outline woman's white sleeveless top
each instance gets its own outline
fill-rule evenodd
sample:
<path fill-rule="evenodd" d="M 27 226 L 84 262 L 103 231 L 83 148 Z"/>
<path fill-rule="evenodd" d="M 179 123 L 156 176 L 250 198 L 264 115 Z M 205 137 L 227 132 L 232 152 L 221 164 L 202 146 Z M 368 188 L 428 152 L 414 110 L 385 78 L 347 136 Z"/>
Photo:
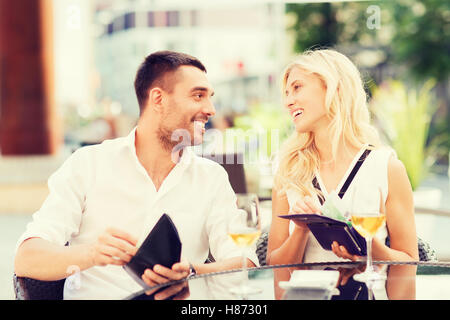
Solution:
<path fill-rule="evenodd" d="M 397 156 L 391 148 L 383 147 L 371 151 L 362 164 L 341 200 L 337 203 L 337 207 L 343 212 L 349 211 L 360 212 L 375 212 L 380 211 L 381 199 L 385 205 L 388 193 L 388 162 L 391 156 Z M 330 250 L 323 249 L 313 235 L 310 232 L 303 259 L 303 263 L 319 262 L 342 261 L 347 261 L 338 257 Z M 334 191 L 338 194 L 360 157 L 366 149 L 367 145 L 358 152 L 335 190 L 327 190 L 322 180 L 318 171 L 314 172 L 320 187 L 326 198 Z M 286 192 L 290 210 L 301 197 L 293 188 Z M 375 237 L 384 243 L 388 235 L 386 225 L 378 231 Z M 295 226 L 291 220 L 289 227 L 289 233 L 292 233 Z M 384 295 L 376 294 L 375 296 L 382 299 Z M 315 199 L 319 208 L 320 206 L 319 200 Z M 379 188 L 382 195 L 380 200 L 380 195 Z"/>

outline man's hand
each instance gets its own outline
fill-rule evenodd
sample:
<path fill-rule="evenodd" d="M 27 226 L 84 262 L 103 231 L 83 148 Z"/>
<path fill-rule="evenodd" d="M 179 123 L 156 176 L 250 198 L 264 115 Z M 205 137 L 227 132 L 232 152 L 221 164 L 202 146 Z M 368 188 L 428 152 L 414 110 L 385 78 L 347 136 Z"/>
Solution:
<path fill-rule="evenodd" d="M 137 241 L 134 237 L 127 233 L 117 229 L 109 228 L 99 236 L 96 242 L 90 246 L 89 254 L 93 265 L 96 266 L 105 266 L 110 264 L 115 265 L 123 265 L 129 262 L 139 249 L 136 247 Z"/>
<path fill-rule="evenodd" d="M 156 265 L 151 269 L 146 269 L 142 277 L 145 283 L 149 286 L 154 286 L 160 284 L 166 283 L 170 281 L 179 280 L 186 278 L 189 274 L 190 267 L 188 262 L 180 262 L 174 264 L 171 269 L 165 267 L 160 265 Z M 175 300 L 181 300 L 186 299 L 190 295 L 188 283 L 187 281 L 182 281 L 184 282 L 174 285 L 170 286 L 159 292 L 154 296 L 155 300 L 163 300 L 171 297 Z M 149 295 L 160 289 L 156 289 L 147 291 L 146 294 Z"/>

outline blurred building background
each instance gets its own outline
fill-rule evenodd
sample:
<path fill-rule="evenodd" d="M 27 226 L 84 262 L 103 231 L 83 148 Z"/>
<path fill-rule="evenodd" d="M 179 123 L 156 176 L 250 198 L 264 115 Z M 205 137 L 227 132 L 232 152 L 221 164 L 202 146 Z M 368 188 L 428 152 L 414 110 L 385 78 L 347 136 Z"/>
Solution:
<path fill-rule="evenodd" d="M 0 288 L 12 272 L 13 249 L 15 242 L 33 212 L 39 208 L 48 193 L 46 180 L 76 148 L 127 134 L 136 123 L 139 110 L 133 87 L 134 76 L 138 66 L 149 53 L 160 50 L 182 51 L 198 57 L 208 69 L 208 76 L 215 89 L 216 118 L 209 125 L 224 132 L 240 132 L 251 129 L 257 132 L 276 132 L 280 141 L 268 141 L 266 135 L 261 138 L 248 137 L 244 152 L 251 155 L 259 151 L 265 145 L 260 162 L 245 163 L 245 171 L 248 190 L 264 196 L 270 195 L 272 176 L 270 162 L 282 141 L 293 129 L 280 103 L 280 77 L 284 67 L 297 53 L 310 48 L 324 46 L 333 47 L 350 57 L 362 71 L 374 120 L 386 143 L 394 147 L 406 167 L 415 192 L 418 233 L 435 247 L 441 260 L 450 260 L 447 234 L 450 227 L 450 181 L 449 177 L 450 129 L 450 88 L 448 75 L 450 71 L 450 3 L 446 1 L 424 0 L 372 1 L 187 0 L 0 0 L 0 252 L 6 259 L 0 263 Z M 401 146 L 415 146 L 406 150 Z"/>
<path fill-rule="evenodd" d="M 228 109 L 246 111 L 248 100 L 265 100 L 275 97 L 277 88 L 274 82 L 283 61 L 284 15 L 284 5 L 278 2 L 268 1 L 208 1 L 132 1 L 125 3 L 119 0 L 97 1 L 95 20 L 103 29 L 95 41 L 95 61 L 102 85 L 98 93 L 100 97 L 109 96 L 123 106 L 123 111 L 135 116 L 138 115 L 135 98 L 129 93 L 133 91 L 133 80 L 138 66 L 149 53 L 163 49 L 186 52 L 199 58 L 207 66 L 209 79 L 215 84 L 217 93 L 216 106 L 217 110 Z M 117 70 L 123 70 L 121 77 L 117 77 Z"/>

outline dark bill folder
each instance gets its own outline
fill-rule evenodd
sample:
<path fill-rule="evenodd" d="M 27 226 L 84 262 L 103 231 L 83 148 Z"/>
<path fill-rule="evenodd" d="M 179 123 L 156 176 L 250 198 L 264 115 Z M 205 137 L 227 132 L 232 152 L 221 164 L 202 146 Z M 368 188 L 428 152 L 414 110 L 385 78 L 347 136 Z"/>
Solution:
<path fill-rule="evenodd" d="M 327 250 L 331 250 L 331 246 L 334 241 L 345 247 L 350 254 L 361 256 L 366 256 L 366 241 L 354 228 L 349 226 L 345 222 L 333 219 L 322 215 L 314 214 L 290 214 L 288 215 L 279 215 L 280 218 L 289 219 L 300 221 L 306 224 L 323 249 Z"/>
<path fill-rule="evenodd" d="M 136 281 L 144 288 L 149 288 L 142 279 L 141 277 L 146 269 L 152 269 L 154 265 L 158 264 L 170 268 L 176 263 L 180 261 L 181 255 L 181 249 L 182 245 L 176 228 L 172 220 L 167 214 L 163 214 L 159 220 L 141 245 L 137 252 L 132 258 L 129 263 L 123 267 L 132 277 Z"/>

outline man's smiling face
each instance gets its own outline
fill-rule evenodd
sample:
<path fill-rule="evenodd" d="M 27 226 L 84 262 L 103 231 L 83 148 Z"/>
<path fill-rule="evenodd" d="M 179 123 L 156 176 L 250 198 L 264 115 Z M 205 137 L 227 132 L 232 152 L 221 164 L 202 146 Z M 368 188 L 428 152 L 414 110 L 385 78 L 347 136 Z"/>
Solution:
<path fill-rule="evenodd" d="M 205 125 L 209 118 L 215 114 L 215 109 L 211 99 L 214 93 L 213 89 L 206 76 L 205 72 L 193 66 L 180 66 L 173 74 L 170 78 L 173 83 L 169 83 L 173 90 L 164 93 L 163 111 L 158 132 L 161 141 L 165 141 L 166 145 L 170 141 L 172 146 L 177 145 L 179 141 L 172 141 L 172 135 L 175 130 L 185 130 L 189 133 L 190 141 L 183 141 L 187 145 L 195 145 L 203 143 L 203 136 L 205 132 Z"/>

